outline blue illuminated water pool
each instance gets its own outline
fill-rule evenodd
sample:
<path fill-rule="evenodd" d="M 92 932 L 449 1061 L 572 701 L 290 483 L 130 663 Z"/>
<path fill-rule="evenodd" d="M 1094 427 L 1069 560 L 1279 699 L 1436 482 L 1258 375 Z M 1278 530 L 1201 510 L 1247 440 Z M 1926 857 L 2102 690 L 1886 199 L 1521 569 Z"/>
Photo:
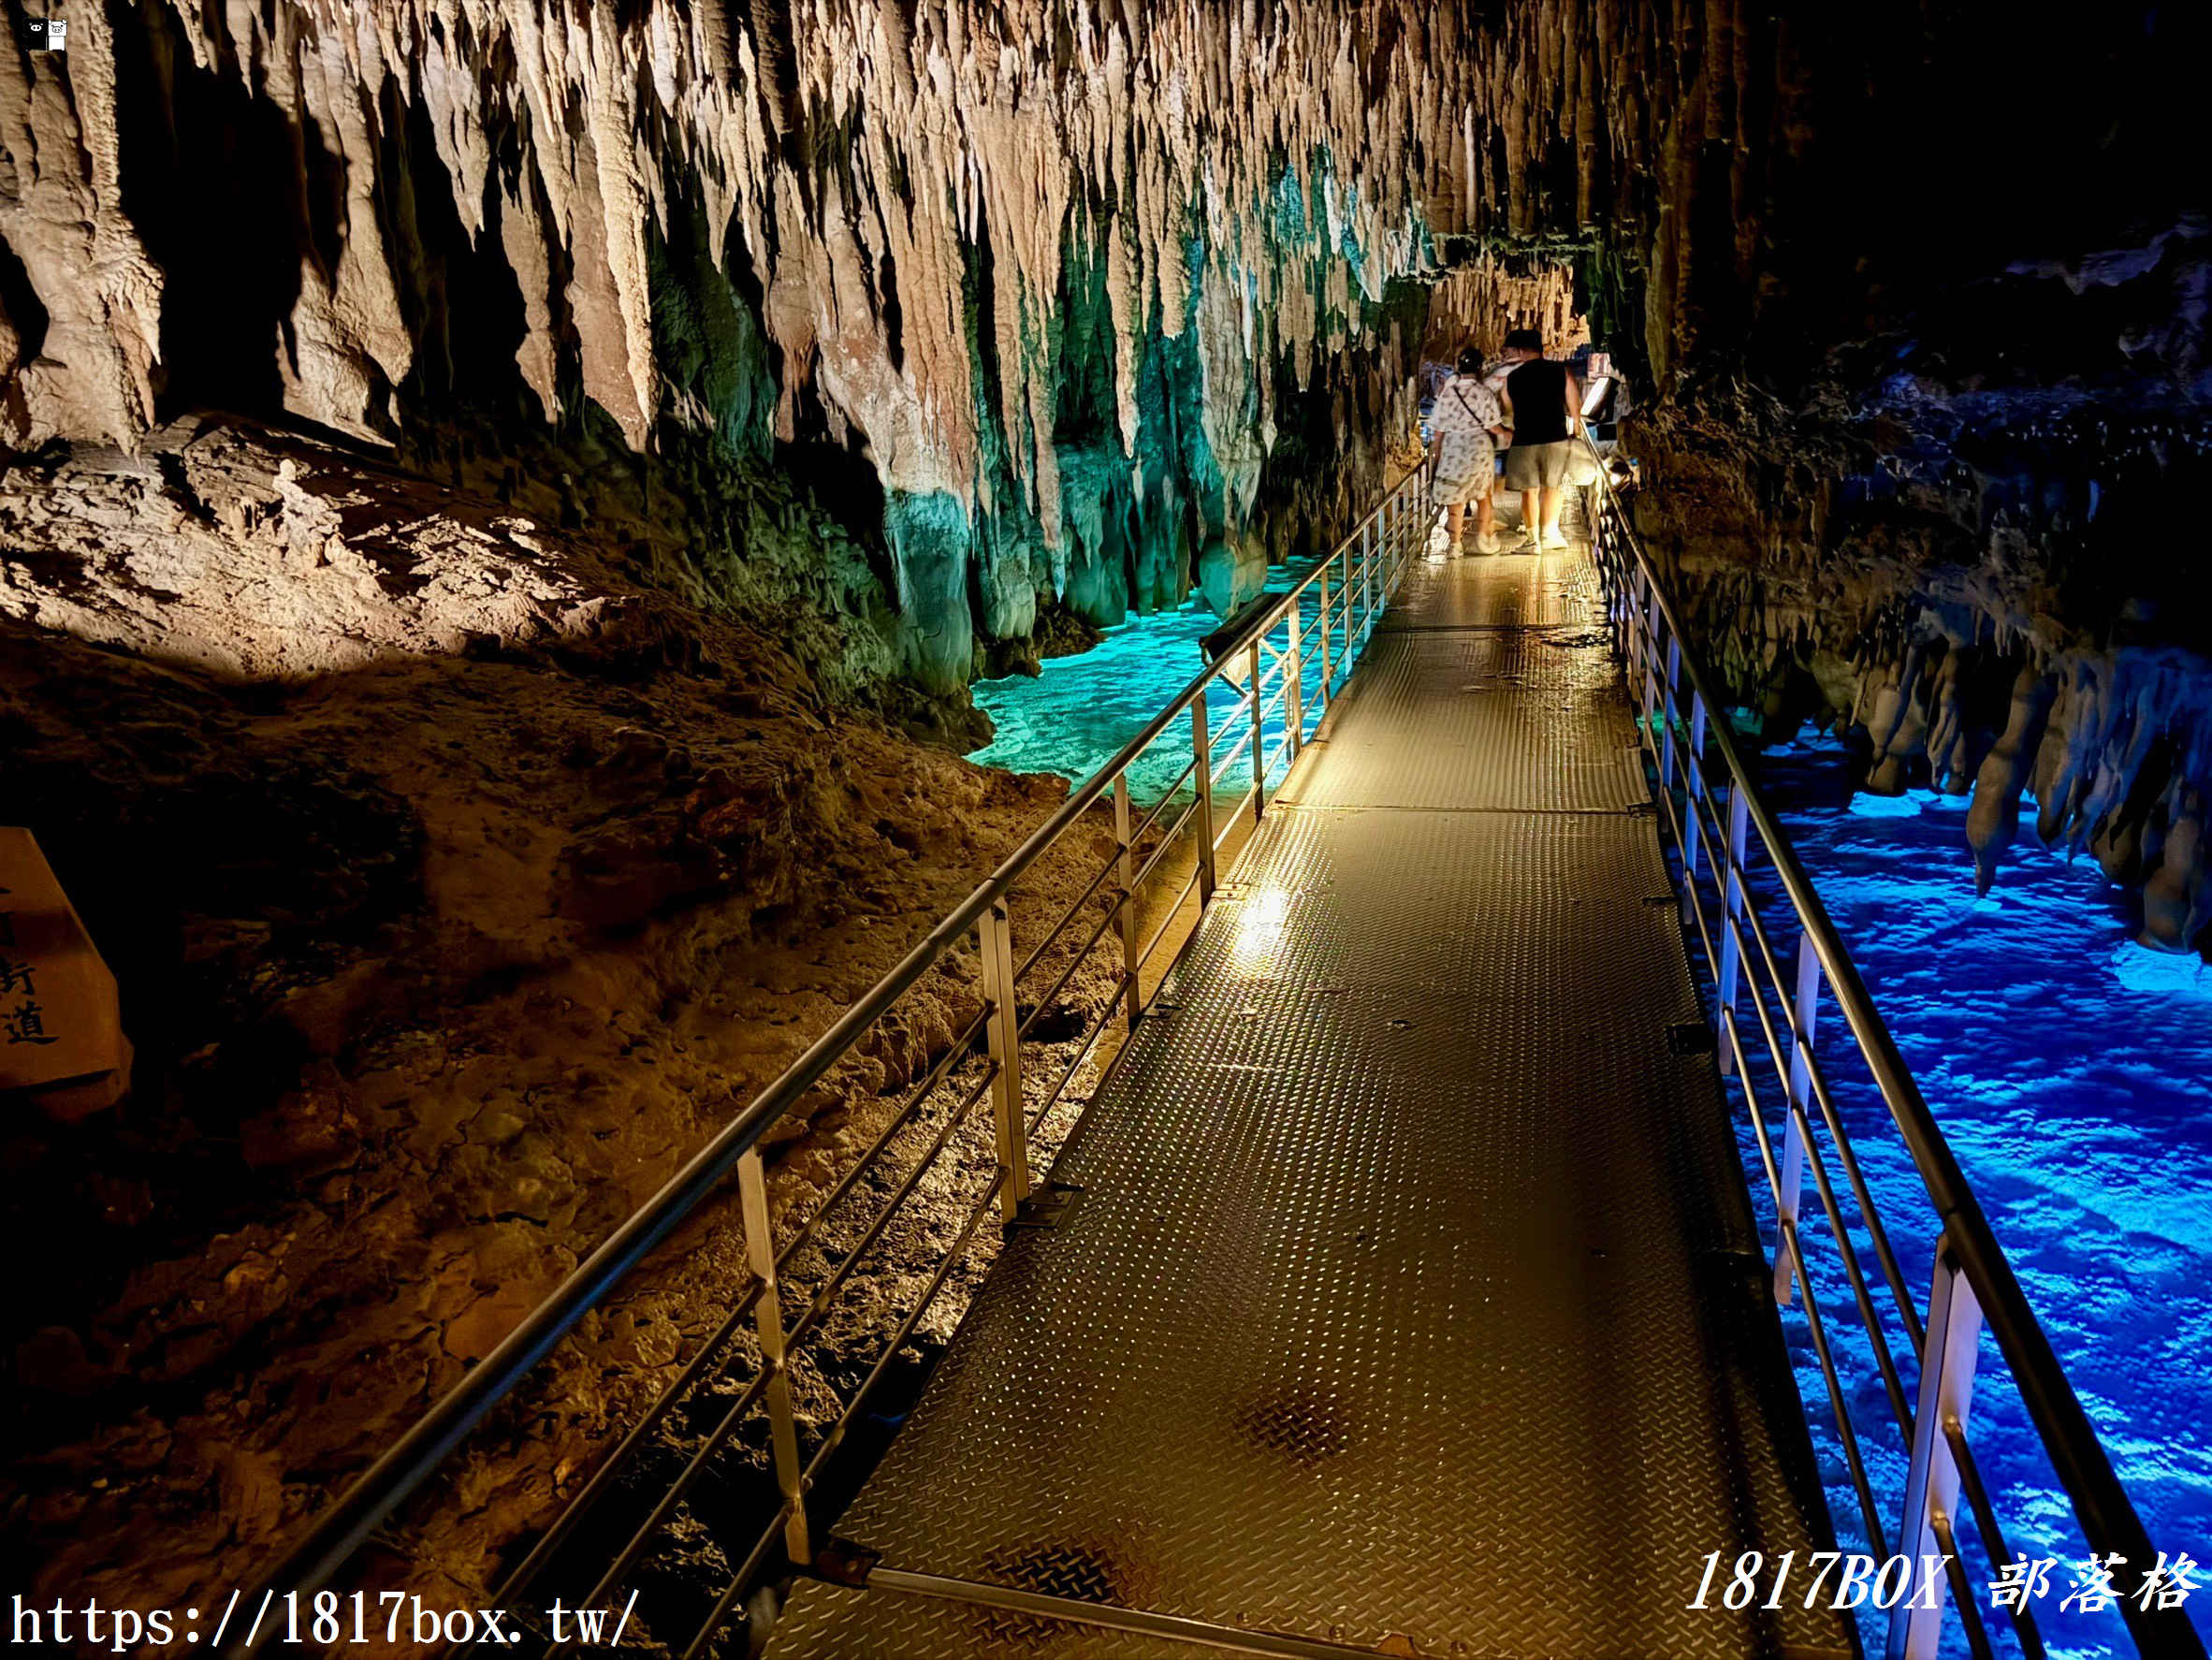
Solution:
<path fill-rule="evenodd" d="M 2023 834 L 1987 899 L 1976 899 L 1964 834 L 1965 802 L 1921 792 L 1899 800 L 1844 799 L 1841 746 L 1812 735 L 1763 757 L 1770 797 L 1922 1086 L 2158 1546 L 2212 1563 L 2212 977 L 2199 962 L 2141 950 L 2093 861 L 2065 862 Z M 1042 677 L 982 684 L 976 699 L 998 725 L 997 741 L 972 758 L 1010 768 L 1088 777 L 1190 679 L 1214 617 L 1197 607 L 1116 629 L 1096 652 L 1046 663 Z M 2039 1620 L 2052 1654 L 2072 1657 L 2133 1653 L 2116 1616 L 2056 1611 L 2086 1549 L 1987 1335 L 1972 1413 L 1974 1448 L 2016 1548 L 2061 1560 Z M 1908 1284 L 1924 1303 L 1930 1271 L 1925 1193 L 1863 1072 L 1848 1059 L 1831 1005 L 1822 1057 L 1884 1215 L 1892 1218 Z M 1812 1349 L 1795 1315 L 1786 1319 L 1843 1548 L 1865 1549 Z M 1808 1246 L 1832 1332 L 1845 1339 L 1856 1324 L 1821 1221 L 1811 1221 Z M 1841 1352 L 1855 1422 L 1878 1426 L 1889 1412 L 1864 1341 Z M 1878 1494 L 1902 1493 L 1902 1459 L 1870 1437 L 1866 1449 Z M 2201 1630 L 2212 1624 L 2212 1583 L 2190 1602 Z M 1188 761 L 1188 744 L 1156 764 L 1164 781 Z M 1758 1169 L 1756 1147 L 1739 1114 L 1748 1169 Z M 1763 1181 L 1752 1184 L 1769 1228 Z"/>
<path fill-rule="evenodd" d="M 1972 1184 L 2158 1547 L 2212 1557 L 2212 971 L 2197 959 L 2165 956 L 2133 945 L 2124 910 L 2092 859 L 2069 863 L 2023 832 L 1987 898 L 1976 899 L 1964 830 L 1967 801 L 1923 791 L 1896 799 L 1841 797 L 1846 761 L 1839 743 L 1808 735 L 1761 757 L 1768 793 Z M 1988 1335 L 1972 1411 L 1973 1444 L 2016 1550 L 2061 1560 L 2040 1624 L 2054 1655 L 2133 1653 L 2116 1614 L 2058 1613 L 2086 1549 Z M 1885 1215 L 1926 1214 L 1924 1190 L 1831 1018 L 1821 1055 Z M 1815 1415 L 1832 1508 L 1847 1548 L 1863 1548 L 1832 1427 Z M 1845 1350 L 1855 1420 L 1876 1425 L 1888 1413 L 1876 1373 L 1862 1350 Z M 1920 1229 L 1899 1242 L 1908 1286 L 1925 1298 L 1932 1243 Z M 1792 1340 L 1807 1401 L 1826 1405 L 1810 1343 L 1793 1319 Z M 1856 1330 L 1841 1274 L 1830 1274 L 1822 1297 L 1833 1331 Z M 1902 1459 L 1869 1446 L 1876 1493 L 1901 1490 Z M 2212 1592 L 2190 1602 L 2204 1630 Z M 1741 1118 L 1739 1133 L 1752 1169 L 1758 1156 Z"/>

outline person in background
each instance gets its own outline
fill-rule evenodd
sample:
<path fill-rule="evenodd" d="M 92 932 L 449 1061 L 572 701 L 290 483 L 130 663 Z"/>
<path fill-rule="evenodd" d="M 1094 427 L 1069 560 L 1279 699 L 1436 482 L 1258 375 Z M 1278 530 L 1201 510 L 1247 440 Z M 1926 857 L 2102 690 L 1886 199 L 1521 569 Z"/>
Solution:
<path fill-rule="evenodd" d="M 1573 421 L 1579 416 L 1582 387 L 1565 364 L 1545 359 L 1540 333 L 1530 328 L 1508 333 L 1504 352 L 1514 366 L 1507 375 L 1505 390 L 1512 439 L 1505 459 L 1505 485 L 1521 494 L 1522 525 L 1531 550 L 1567 546 L 1559 520 L 1571 464 Z"/>
<path fill-rule="evenodd" d="M 1432 502 L 1446 509 L 1452 554 L 1460 553 L 1465 507 L 1470 501 L 1477 505 L 1477 551 L 1492 555 L 1499 550 L 1494 527 L 1495 449 L 1505 440 L 1504 414 L 1498 399 L 1483 379 L 1484 359 L 1478 350 L 1469 345 L 1459 354 L 1455 374 L 1437 391 L 1431 414 Z"/>

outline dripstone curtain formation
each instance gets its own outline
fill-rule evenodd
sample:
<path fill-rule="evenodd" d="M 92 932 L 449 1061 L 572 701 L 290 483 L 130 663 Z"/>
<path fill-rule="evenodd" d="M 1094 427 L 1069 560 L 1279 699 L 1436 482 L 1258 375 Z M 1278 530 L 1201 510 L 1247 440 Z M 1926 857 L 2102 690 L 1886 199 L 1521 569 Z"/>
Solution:
<path fill-rule="evenodd" d="M 1695 33 L 1558 5 L 1495 19 L 1464 5 L 960 4 L 546 4 L 540 0 L 278 0 L 263 6 L 153 1 L 80 18 L 66 54 L 0 66 L 0 226 L 16 268 L 0 273 L 0 441 L 31 449 L 56 436 L 134 444 L 172 407 L 206 405 L 287 415 L 414 454 L 528 453 L 527 427 L 607 429 L 602 450 L 646 452 L 702 527 L 749 559 L 782 557 L 769 514 L 700 515 L 701 478 L 810 441 L 863 453 L 881 501 L 859 531 L 890 550 L 880 600 L 832 596 L 831 609 L 868 611 L 894 648 L 851 668 L 955 687 L 973 668 L 972 643 L 1031 636 L 1042 604 L 1108 621 L 1203 587 L 1221 604 L 1249 596 L 1270 549 L 1253 535 L 1270 461 L 1294 430 L 1312 513 L 1363 496 L 1422 330 L 1422 293 L 1402 282 L 1435 269 L 1444 237 L 1585 225 L 1649 192 L 1626 161 L 1661 124 L 1745 143 L 1742 76 L 1698 69 Z M 1658 282 L 1659 356 L 1673 352 L 1677 248 Z"/>

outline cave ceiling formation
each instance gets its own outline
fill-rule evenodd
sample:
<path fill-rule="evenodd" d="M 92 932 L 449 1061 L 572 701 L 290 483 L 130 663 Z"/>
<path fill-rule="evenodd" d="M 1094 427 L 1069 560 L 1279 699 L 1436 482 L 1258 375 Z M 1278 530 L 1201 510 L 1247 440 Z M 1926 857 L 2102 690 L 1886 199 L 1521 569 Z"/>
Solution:
<path fill-rule="evenodd" d="M 0 441 L 31 450 L 56 437 L 135 445 L 172 412 L 197 406 L 290 417 L 425 459 L 433 474 L 504 455 L 510 491 L 566 473 L 575 492 L 644 454 L 696 567 L 716 545 L 754 564 L 845 563 L 845 590 L 816 603 L 873 617 L 895 648 L 865 669 L 954 688 L 977 666 L 971 644 L 1031 636 L 1041 602 L 1107 622 L 1202 588 L 1220 604 L 1248 594 L 1271 548 L 1254 530 L 1262 493 L 1302 492 L 1321 517 L 1364 495 L 1422 334 L 1425 276 L 1456 237 L 1506 240 L 1656 211 L 1632 161 L 1661 121 L 1744 144 L 1744 66 L 1703 67 L 1697 24 L 1550 4 L 1506 12 L 1455 4 L 889 3 L 562 5 L 535 0 L 154 0 L 81 17 L 65 58 L 11 56 L 0 71 L 0 233 L 10 254 L 0 275 Z M 737 488 L 728 475 L 778 472 L 814 479 L 856 523 L 852 547 L 789 547 L 788 479 Z"/>

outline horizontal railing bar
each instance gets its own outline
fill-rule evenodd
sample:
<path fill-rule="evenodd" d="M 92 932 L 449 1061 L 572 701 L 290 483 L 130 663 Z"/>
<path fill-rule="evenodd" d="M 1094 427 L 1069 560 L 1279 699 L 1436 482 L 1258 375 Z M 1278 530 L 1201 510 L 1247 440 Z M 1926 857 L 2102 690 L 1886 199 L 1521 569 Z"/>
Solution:
<path fill-rule="evenodd" d="M 1027 1018 L 1019 1021 L 1015 1032 L 1017 1040 L 1026 1039 L 1033 1026 L 1056 1002 L 1071 978 L 1110 926 L 1120 917 L 1129 901 L 1128 896 L 1117 894 L 1113 904 L 1108 908 L 1084 943 L 1072 954 L 1070 960 L 1051 987 L 1038 998 Z"/>
<path fill-rule="evenodd" d="M 508 1607 L 526 1589 L 612 1484 L 634 1450 L 709 1368 L 706 1363 L 719 1355 L 757 1303 L 763 1288 L 757 1279 L 751 1283 L 715 1333 L 704 1344 L 685 1368 L 594 1470 L 591 1477 L 494 1594 L 492 1606 Z M 471 1644 L 467 1652 L 473 1653 L 478 1645 Z"/>
<path fill-rule="evenodd" d="M 1968 1577 L 1957 1544 L 1954 1528 L 1946 1518 L 1939 1514 L 1930 1518 L 1930 1526 L 1943 1557 L 1944 1571 L 1951 1588 L 1954 1606 L 1957 1610 L 1972 1660 L 1994 1660 L 1994 1653 L 1980 1613 L 1976 1590 Z"/>
<path fill-rule="evenodd" d="M 1856 1247 L 1843 1216 L 1804 1105 L 1792 1095 L 1787 1108 L 1797 1126 L 1803 1153 L 1838 1245 L 1837 1251 L 1883 1380 L 1895 1421 L 1907 1447 L 1912 1442 L 1914 1415 L 1857 1256 Z"/>
<path fill-rule="evenodd" d="M 1156 867 L 1176 846 L 1185 830 L 1188 828 L 1198 809 L 1198 804 L 1195 798 L 1183 810 L 1164 834 L 1160 842 L 1135 873 L 1130 883 L 1131 894 L 1141 891 Z"/>
<path fill-rule="evenodd" d="M 1198 881 L 1202 871 L 1202 865 L 1196 866 L 1174 899 L 1167 908 L 1160 924 L 1137 957 L 1137 965 L 1140 971 L 1148 963 L 1154 951 L 1169 931 L 1177 914 Z"/>
<path fill-rule="evenodd" d="M 1084 1064 L 1119 1007 L 1120 999 L 1118 995 L 1104 1001 L 1059 1080 L 1026 1121 L 1025 1130 L 1033 1134 L 1056 1104 L 1069 1084 Z M 1117 993 L 1126 983 L 1117 973 Z"/>
<path fill-rule="evenodd" d="M 831 1214 L 950 1074 L 985 1029 L 992 1012 L 987 1002 L 960 1033 L 956 1034 L 919 1083 L 911 1088 L 895 1114 L 866 1150 L 847 1171 L 824 1200 L 811 1213 L 776 1258 L 779 1274 L 822 1218 Z"/>
<path fill-rule="evenodd" d="M 1221 816 L 1224 822 L 1213 843 L 1215 851 L 1218 852 L 1235 828 L 1248 806 L 1252 805 L 1257 794 L 1257 786 L 1247 786 L 1240 794 L 1227 813 Z"/>
<path fill-rule="evenodd" d="M 986 1185 L 957 1238 L 945 1254 L 913 1310 L 902 1321 L 850 1402 L 845 1406 L 802 1472 L 802 1487 L 810 1490 L 822 1465 L 841 1442 L 849 1425 L 879 1384 L 885 1372 L 933 1303 L 951 1271 L 970 1246 L 982 1218 L 993 1209 L 1004 1181 L 1004 1172 L 997 1172 Z"/>
<path fill-rule="evenodd" d="M 1005 1179 L 1005 1172 L 998 1169 L 985 1186 L 958 1238 L 942 1259 L 917 1304 L 891 1338 L 850 1404 L 846 1404 L 800 1477 L 800 1504 L 812 1488 L 820 1466 L 841 1441 L 845 1431 L 938 1295 L 951 1271 L 970 1245 L 982 1218 L 991 1211 Z M 694 1654 L 726 1618 L 737 1593 L 763 1563 L 793 1510 L 793 1501 L 785 1501 L 757 1538 L 745 1565 L 734 1579 L 685 1653 Z M 604 1601 L 609 1592 L 605 1583 L 591 1594 L 590 1601 Z M 576 1646 L 573 1641 L 545 1656 L 553 1660 Z"/>
<path fill-rule="evenodd" d="M 1796 1221 L 1785 1217 L 1779 1228 L 1802 1290 L 1807 1324 L 1834 1411 L 1848 1471 L 1862 1511 L 1861 1520 L 1871 1552 L 1879 1560 L 1888 1560 L 1887 1541 L 1834 1358 L 1818 1308 L 1818 1297 L 1808 1270 Z"/>
<path fill-rule="evenodd" d="M 1777 963 L 1751 897 L 1747 873 L 1730 855 L 1727 868 L 1746 898 L 1740 913 L 1728 910 L 1725 883 L 1720 885 L 1719 922 L 1735 942 L 1739 964 L 1748 961 L 1739 922 L 1749 920 L 1769 975 L 1763 986 L 1755 971 L 1743 976 L 1786 1102 L 1785 1117 L 1795 1123 L 1825 1211 L 1837 1238 L 1837 1249 L 1896 1420 L 1910 1445 L 1912 1415 L 1887 1339 L 1873 1303 L 1808 1113 L 1789 1086 L 1789 1070 L 1780 1034 L 1766 1003 L 1769 990 L 1782 1011 L 1782 1023 L 1812 1074 L 1812 1054 L 1790 999 L 1779 983 Z M 1869 1230 L 1880 1253 L 1887 1256 L 1887 1243 L 1870 1201 L 1855 1186 Z M 1853 1163 L 1848 1143 L 1823 1095 L 1824 1116 L 1846 1162 Z M 1678 849 L 1686 847 L 1671 798 L 1662 792 L 1667 821 Z M 1703 907 L 1692 882 L 1693 910 L 1702 937 L 1706 931 Z M 1769 1177 L 1780 1202 L 1780 1183 L 1769 1171 Z M 1714 954 L 1707 939 L 1708 963 L 1713 965 Z M 1916 1332 L 1916 1325 L 1908 1315 L 1908 1330 Z M 1744 1079 L 1747 1098 L 1751 1096 L 1749 1081 Z M 1695 804 L 1710 809 L 1709 801 Z"/>
<path fill-rule="evenodd" d="M 707 1361 L 723 1349 L 756 1304 L 764 1288 L 758 1280 L 752 1281 L 714 1334 L 703 1345 L 691 1362 L 622 1438 L 496 1593 L 495 1607 L 510 1604 L 529 1584 L 614 1480 L 642 1441 L 706 1373 Z M 906 1128 L 982 1030 L 991 1012 L 985 1007 L 951 1041 L 882 1130 L 778 1253 L 779 1271 L 787 1265 L 821 1220 L 836 1210 L 893 1139 Z"/>
<path fill-rule="evenodd" d="M 1238 696 L 1231 702 L 1224 706 L 1209 706 L 1209 718 L 1218 724 L 1213 740 L 1218 744 L 1221 732 L 1233 729 L 1238 723 L 1238 717 L 1248 714 L 1253 695 L 1248 692 Z M 1233 661 L 1225 657 L 1221 662 L 1224 671 Z M 1222 677 L 1223 684 L 1232 684 L 1228 680 L 1225 671 Z"/>
<path fill-rule="evenodd" d="M 833 1303 L 836 1295 L 872 1249 L 925 1174 L 943 1155 L 954 1135 L 966 1125 L 1000 1070 L 995 1062 L 984 1069 L 966 1097 L 953 1109 L 927 1150 L 875 1216 L 856 1244 L 843 1255 L 828 1278 L 810 1299 L 806 1312 L 786 1335 L 787 1352 L 808 1338 Z"/>
<path fill-rule="evenodd" d="M 1197 769 L 1197 760 L 1195 753 L 1192 761 L 1165 787 L 1157 802 L 1131 834 L 1130 844 L 1132 849 L 1141 844 L 1153 825 L 1171 804 L 1184 784 L 1191 780 Z"/>
<path fill-rule="evenodd" d="M 576 1605 L 584 1608 L 603 1603 L 641 1558 L 651 1540 L 728 1439 L 759 1405 L 773 1378 L 788 1369 L 780 1363 L 766 1364 L 726 1411 L 601 1576 L 594 1587 Z M 544 1660 L 554 1660 L 574 1650 L 577 1642 L 573 1639 L 551 1647 Z"/>
<path fill-rule="evenodd" d="M 766 1532 L 762 1535 L 748 1556 L 732 1577 L 683 1653 L 682 1660 L 698 1660 L 728 1617 L 731 1608 L 768 1558 L 794 1508 L 792 1501 L 782 1502 Z"/>
<path fill-rule="evenodd" d="M 2003 1566 L 2016 1560 L 1988 1496 L 1964 1431 L 1956 1419 L 1946 1418 L 1940 1423 L 1990 1562 Z M 2027 1660 L 2045 1660 L 2045 1648 L 2025 1597 L 2006 1609 Z"/>
<path fill-rule="evenodd" d="M 1215 777 L 1231 765 L 1251 742 L 1254 735 L 1254 729 L 1248 721 L 1239 721 L 1230 729 L 1236 736 L 1226 753 L 1215 758 L 1213 764 L 1215 770 Z"/>
<path fill-rule="evenodd" d="M 1754 971 L 1744 976 L 1777 1083 L 1783 1091 L 1785 1118 L 1794 1124 L 1832 1230 L 1860 1320 L 1875 1354 L 1896 1420 L 1909 1446 L 1912 1417 L 1884 1333 L 1807 1113 L 1789 1086 L 1789 1067 L 1783 1054 L 1783 1036 L 1766 1003 L 1769 991 L 1783 1010 L 1781 1023 L 1793 1043 L 1803 1044 L 1803 1035 L 1789 998 L 1774 980 L 1775 961 L 1759 924 L 1744 867 L 1727 852 L 1725 867 L 1713 864 L 1719 925 L 1734 939 L 1739 964 L 1748 960 L 1739 922 L 1748 916 L 1770 975 L 1764 985 Z M 1808 1302 L 1807 1315 L 1828 1393 L 1870 1544 L 1881 1543 L 1878 1512 L 1828 1345 L 1803 1253 L 1802 1235 L 1795 1221 L 1784 1217 L 1781 1223 L 1793 1270 Z M 1724 1009 L 1721 1022 L 1728 1033 L 1768 1179 L 1780 1209 L 1780 1177 L 1734 1011 Z M 1675 846 L 1682 851 L 1692 910 L 1710 968 L 1718 976 L 1717 960 L 1695 874 L 1688 870 L 1686 837 L 1670 794 L 1662 790 L 1660 799 Z M 1738 883 L 1746 902 L 1742 913 L 1731 912 L 1725 901 L 1730 879 Z M 1686 788 L 1684 808 L 1700 819 L 1712 810 L 1710 801 L 1694 797 Z"/>
<path fill-rule="evenodd" d="M 1084 891 L 1065 910 L 1015 969 L 1011 978 L 1016 984 L 1023 981 L 1057 940 L 1070 923 L 1096 896 L 1113 874 L 1119 863 L 1120 852 L 1118 846 Z"/>
<path fill-rule="evenodd" d="M 1809 1081 L 1841 1158 L 1893 1302 L 1899 1313 L 1914 1357 L 1922 1352 L 1923 1333 L 1919 1313 L 1907 1289 L 1895 1252 L 1829 1089 L 1825 1068 L 1812 1045 L 1807 1045 L 1805 1054 Z M 1701 822 L 1738 881 L 1743 900 L 1740 915 L 1749 922 L 1773 995 L 1787 1012 L 1790 1000 L 1782 983 L 1778 958 L 1754 899 L 1749 866 L 1736 861 L 1710 800 L 1703 799 Z M 1737 935 L 1738 961 L 1746 967 L 1746 983 L 1757 984 L 1755 968 L 1740 937 Z"/>
<path fill-rule="evenodd" d="M 998 1072 L 995 1064 L 987 1068 L 965 1100 L 953 1109 L 928 1149 L 810 1301 L 808 1310 L 786 1335 L 786 1353 L 793 1353 L 813 1333 L 831 1306 L 836 1294 L 870 1252 L 924 1175 L 936 1164 L 955 1133 L 966 1123 Z M 765 1364 L 665 1493 L 580 1606 L 599 1605 L 642 1555 L 645 1546 L 706 1467 L 708 1461 L 756 1404 L 779 1367 Z"/>
<path fill-rule="evenodd" d="M 1802 1291 L 1808 1326 L 1838 1429 L 1849 1476 L 1861 1511 L 1868 1542 L 1879 1560 L 1887 1558 L 1885 1540 L 1841 1382 L 1830 1350 L 1796 1224 L 1786 1214 L 1779 1216 L 1779 1246 L 1786 1256 Z M 1780 1168 L 1751 1076 L 1740 1027 L 1731 1009 L 1722 1009 L 1723 1034 L 1734 1048 L 1738 1079 L 1745 1093 L 1750 1119 L 1770 1191 L 1779 1196 L 1782 1185 Z"/>

